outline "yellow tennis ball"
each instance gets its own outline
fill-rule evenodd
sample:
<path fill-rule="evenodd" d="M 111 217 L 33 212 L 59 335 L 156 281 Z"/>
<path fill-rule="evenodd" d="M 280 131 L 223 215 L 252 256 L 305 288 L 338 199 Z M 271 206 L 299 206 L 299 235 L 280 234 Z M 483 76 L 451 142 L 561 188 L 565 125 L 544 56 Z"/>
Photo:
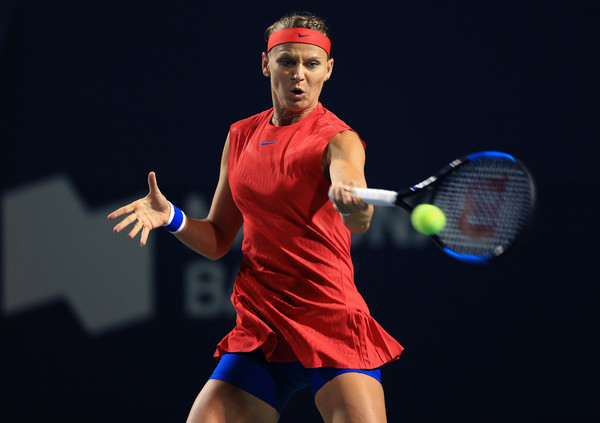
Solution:
<path fill-rule="evenodd" d="M 429 204 L 421 204 L 416 207 L 413 210 L 410 217 L 413 227 L 420 232 L 427 235 L 433 235 L 438 233 L 443 230 L 446 224 L 446 217 L 442 210 L 436 206 Z"/>

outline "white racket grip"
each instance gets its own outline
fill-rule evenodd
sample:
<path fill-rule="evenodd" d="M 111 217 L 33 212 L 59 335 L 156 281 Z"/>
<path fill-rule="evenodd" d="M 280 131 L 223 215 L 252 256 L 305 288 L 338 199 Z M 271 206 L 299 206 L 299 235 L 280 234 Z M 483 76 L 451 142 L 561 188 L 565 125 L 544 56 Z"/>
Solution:
<path fill-rule="evenodd" d="M 380 189 L 364 188 L 353 188 L 351 192 L 361 198 L 365 203 L 370 204 L 377 206 L 384 206 L 391 207 L 395 206 L 398 193 L 394 191 Z"/>

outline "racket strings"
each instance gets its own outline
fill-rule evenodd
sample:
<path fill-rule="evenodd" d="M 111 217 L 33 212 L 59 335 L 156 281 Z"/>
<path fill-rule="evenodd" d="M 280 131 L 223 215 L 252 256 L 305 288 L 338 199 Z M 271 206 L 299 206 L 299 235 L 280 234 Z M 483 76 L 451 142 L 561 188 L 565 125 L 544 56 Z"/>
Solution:
<path fill-rule="evenodd" d="M 441 181 L 432 200 L 434 204 L 443 210 L 447 219 L 446 229 L 437 236 L 447 247 L 460 254 L 480 256 L 495 256 L 503 253 L 506 248 L 511 245 L 525 225 L 530 212 L 531 196 L 529 175 L 516 163 L 508 160 L 490 159 L 483 159 L 466 163 L 455 170 Z"/>

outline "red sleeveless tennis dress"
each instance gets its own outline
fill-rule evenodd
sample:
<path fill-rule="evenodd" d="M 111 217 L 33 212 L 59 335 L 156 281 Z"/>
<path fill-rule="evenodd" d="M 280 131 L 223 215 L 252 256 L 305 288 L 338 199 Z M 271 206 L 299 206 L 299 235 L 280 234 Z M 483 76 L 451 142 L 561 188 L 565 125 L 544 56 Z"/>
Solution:
<path fill-rule="evenodd" d="M 398 358 L 403 348 L 371 317 L 367 306 L 354 284 L 353 267 L 350 255 L 350 233 L 328 199 L 329 183 L 322 173 L 321 160 L 323 152 L 334 135 L 351 128 L 319 104 L 312 113 L 294 125 L 277 127 L 270 124 L 272 109 L 235 123 L 230 128 L 228 168 L 229 182 L 234 201 L 244 217 L 242 253 L 243 257 L 231 299 L 237 313 L 236 326 L 217 346 L 215 357 L 220 358 L 224 352 L 247 352 L 260 348 L 269 362 L 300 361 L 305 368 L 326 367 L 371 369 Z"/>

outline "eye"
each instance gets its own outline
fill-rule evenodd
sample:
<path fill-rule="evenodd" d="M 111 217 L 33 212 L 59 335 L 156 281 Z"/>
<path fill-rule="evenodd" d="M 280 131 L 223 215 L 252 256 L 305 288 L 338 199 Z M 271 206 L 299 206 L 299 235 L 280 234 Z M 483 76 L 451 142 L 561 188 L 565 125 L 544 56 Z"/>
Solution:
<path fill-rule="evenodd" d="M 282 58 L 277 61 L 284 67 L 288 67 L 293 66 L 295 65 L 295 61 L 291 59 L 287 58 Z"/>

